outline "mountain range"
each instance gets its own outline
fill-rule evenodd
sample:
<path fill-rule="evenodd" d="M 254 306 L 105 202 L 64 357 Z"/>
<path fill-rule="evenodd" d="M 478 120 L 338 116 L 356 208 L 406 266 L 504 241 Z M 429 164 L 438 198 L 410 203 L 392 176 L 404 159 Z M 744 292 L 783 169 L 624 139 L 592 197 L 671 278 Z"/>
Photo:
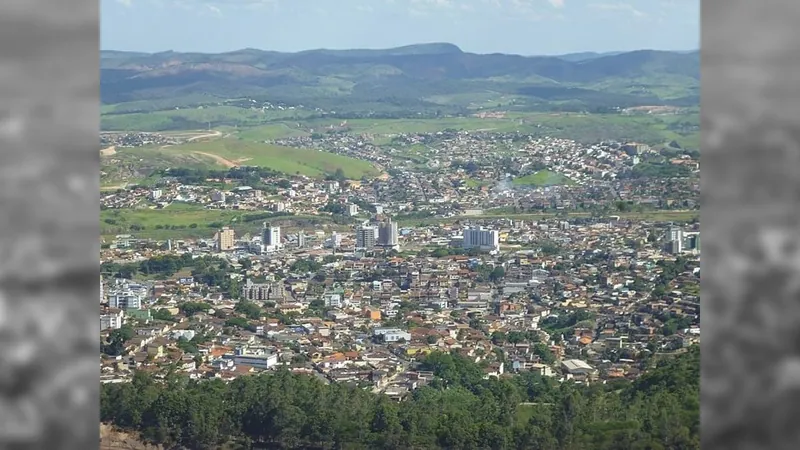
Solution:
<path fill-rule="evenodd" d="M 378 50 L 313 50 L 291 53 L 247 49 L 216 54 L 164 52 L 148 53 L 101 51 L 101 97 L 104 104 L 116 104 L 135 101 L 172 99 L 177 104 L 195 101 L 201 97 L 224 98 L 249 98 L 314 107 L 348 109 L 356 111 L 442 109 L 446 110 L 473 107 L 477 104 L 494 102 L 520 109 L 583 109 L 625 107 L 647 105 L 696 106 L 699 102 L 700 51 L 676 52 L 647 50 L 607 53 L 580 53 L 558 56 L 524 56 L 504 54 L 477 54 L 465 52 L 453 44 L 433 43 Z"/>

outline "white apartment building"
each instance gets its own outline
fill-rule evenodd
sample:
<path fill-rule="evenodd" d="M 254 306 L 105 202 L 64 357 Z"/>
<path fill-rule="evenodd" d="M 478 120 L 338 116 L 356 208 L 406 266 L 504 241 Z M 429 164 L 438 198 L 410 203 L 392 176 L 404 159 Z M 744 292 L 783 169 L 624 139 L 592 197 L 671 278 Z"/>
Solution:
<path fill-rule="evenodd" d="M 270 226 L 265 222 L 262 231 L 262 242 L 264 249 L 264 251 L 269 252 L 278 250 L 281 246 L 281 232 L 280 227 L 274 227 Z"/>
<path fill-rule="evenodd" d="M 138 294 L 128 289 L 115 291 L 109 294 L 109 307 L 117 309 L 141 309 L 142 305 L 142 297 Z"/>
<path fill-rule="evenodd" d="M 100 329 L 101 331 L 109 329 L 117 329 L 121 328 L 124 323 L 124 311 L 120 309 L 109 309 L 100 314 Z"/>
<path fill-rule="evenodd" d="M 494 230 L 488 230 L 481 228 L 472 228 L 464 230 L 463 238 L 463 248 L 468 249 L 476 248 L 482 251 L 488 251 L 492 253 L 498 252 L 500 248 L 498 231 Z"/>

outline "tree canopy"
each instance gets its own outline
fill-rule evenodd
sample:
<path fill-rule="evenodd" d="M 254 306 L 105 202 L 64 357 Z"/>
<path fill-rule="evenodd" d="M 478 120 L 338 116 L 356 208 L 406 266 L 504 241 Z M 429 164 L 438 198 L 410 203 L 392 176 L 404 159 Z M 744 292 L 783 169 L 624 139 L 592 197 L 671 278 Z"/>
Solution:
<path fill-rule="evenodd" d="M 127 429 L 140 431 L 149 440 L 169 446 L 197 449 L 217 448 L 225 443 L 238 443 L 240 448 L 301 449 L 405 449 L 409 448 L 490 449 L 534 448 L 547 449 L 699 449 L 699 350 L 693 347 L 686 353 L 663 361 L 636 381 L 584 386 L 527 373 L 510 378 L 485 379 L 480 365 L 458 355 L 433 353 L 422 361 L 423 368 L 435 372 L 435 381 L 410 393 L 405 401 L 397 403 L 382 395 L 336 383 L 328 385 L 313 377 L 282 371 L 239 378 L 227 384 L 219 380 L 191 381 L 174 374 L 162 381 L 146 373 L 136 373 L 131 383 L 103 384 L 101 395 L 101 420 Z"/>

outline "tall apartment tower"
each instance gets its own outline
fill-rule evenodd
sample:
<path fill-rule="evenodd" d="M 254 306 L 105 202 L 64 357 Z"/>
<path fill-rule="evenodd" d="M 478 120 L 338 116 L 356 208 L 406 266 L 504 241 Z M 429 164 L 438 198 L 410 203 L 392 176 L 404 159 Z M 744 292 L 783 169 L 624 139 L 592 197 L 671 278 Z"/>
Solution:
<path fill-rule="evenodd" d="M 280 227 L 275 227 L 269 226 L 269 224 L 265 222 L 263 225 L 262 234 L 262 242 L 265 248 L 276 249 L 280 247 L 281 243 L 280 231 Z"/>
<path fill-rule="evenodd" d="M 356 234 L 356 248 L 359 249 L 370 250 L 374 248 L 376 243 L 376 230 L 374 227 L 366 226 L 362 226 L 357 229 Z"/>
<path fill-rule="evenodd" d="M 485 251 L 495 252 L 499 250 L 499 233 L 495 230 L 488 230 L 481 228 L 472 228 L 464 230 L 463 238 L 463 248 L 467 249 L 476 248 Z"/>
<path fill-rule="evenodd" d="M 672 253 L 678 254 L 683 252 L 684 248 L 684 233 L 682 228 L 674 226 L 669 229 L 669 233 L 670 247 Z"/>
<path fill-rule="evenodd" d="M 393 222 L 389 219 L 388 221 L 380 224 L 378 228 L 378 238 L 377 245 L 381 247 L 394 248 L 398 246 L 399 240 L 397 223 Z"/>
<path fill-rule="evenodd" d="M 219 230 L 217 234 L 217 249 L 220 251 L 229 251 L 234 248 L 235 238 L 235 231 L 231 228 L 226 226 Z"/>
<path fill-rule="evenodd" d="M 305 248 L 305 235 L 303 231 L 301 230 L 300 232 L 299 230 L 297 242 L 298 248 Z"/>

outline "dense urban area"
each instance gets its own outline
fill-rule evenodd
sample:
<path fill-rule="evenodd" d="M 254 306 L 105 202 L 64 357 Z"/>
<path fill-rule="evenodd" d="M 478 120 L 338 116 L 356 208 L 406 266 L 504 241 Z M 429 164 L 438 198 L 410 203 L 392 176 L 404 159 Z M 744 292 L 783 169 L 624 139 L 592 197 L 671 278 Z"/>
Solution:
<path fill-rule="evenodd" d="M 357 79 L 365 87 L 388 67 L 432 64 L 425 56 L 387 54 L 357 67 L 348 56 L 310 54 L 287 98 L 269 97 L 258 84 L 241 88 L 242 96 L 227 93 L 243 79 L 202 84 L 219 94 L 191 93 L 159 68 L 167 57 L 178 74 L 185 63 L 195 72 L 222 65 L 215 77 L 234 77 L 237 60 L 272 61 L 256 51 L 208 56 L 198 65 L 194 55 L 117 55 L 108 59 L 106 95 L 117 103 L 104 105 L 102 147 L 100 320 L 101 448 L 143 445 L 188 449 L 699 449 L 700 252 L 698 119 L 693 94 L 694 53 L 613 57 L 615 62 L 559 62 L 626 92 L 572 88 L 517 96 L 498 76 L 474 85 L 452 78 L 438 86 L 407 77 L 408 86 L 391 85 L 389 93 L 354 90 L 345 100 L 307 94 L 314 61 L 339 61 L 341 66 L 313 69 L 331 74 L 326 83 Z M 673 63 L 673 97 L 663 101 L 646 88 L 636 102 L 629 88 L 648 79 L 607 78 L 608 68 L 649 59 Z M 444 89 L 421 100 L 403 89 Z M 475 55 L 475 64 L 493 64 L 506 56 Z M 522 58 L 542 72 L 556 62 Z M 445 106 L 445 93 L 466 101 Z"/>
<path fill-rule="evenodd" d="M 230 383 L 264 372 L 282 373 L 281 390 L 321 389 L 331 383 L 382 395 L 389 402 L 424 402 L 414 393 L 425 387 L 458 386 L 484 395 L 479 387 L 489 379 L 501 380 L 516 404 L 510 415 L 538 417 L 543 392 L 560 399 L 565 385 L 614 386 L 622 379 L 642 383 L 660 359 L 689 358 L 699 342 L 699 286 L 698 159 L 690 152 L 657 151 L 644 144 L 609 142 L 587 145 L 564 139 L 488 133 L 442 132 L 398 135 L 393 140 L 395 147 L 420 146 L 427 152 L 423 169 L 413 160 L 403 164 L 355 136 L 335 134 L 286 143 L 346 154 L 389 168 L 373 179 L 348 180 L 339 169 L 322 180 L 245 165 L 223 170 L 166 169 L 151 186 L 133 185 L 104 193 L 101 203 L 105 225 L 120 233 L 103 237 L 101 293 L 102 383 L 135 383 L 109 388 L 104 418 L 145 426 L 120 404 L 127 389 L 143 389 L 157 380 L 174 377 Z M 241 222 L 146 226 L 126 223 L 120 214 L 125 209 L 167 210 L 178 205 L 185 211 L 234 212 Z M 186 436 L 153 425 L 146 429 L 200 447 L 224 434 Z M 171 229 L 199 230 L 197 238 L 139 238 L 136 234 Z M 447 448 L 495 448 L 489 443 L 460 444 L 446 439 L 469 439 L 453 430 L 454 436 L 426 436 Z M 282 425 L 259 431 L 255 440 L 298 440 Z M 368 447 L 385 437 L 340 437 L 338 432 L 318 438 L 356 440 Z M 423 444 L 397 430 L 396 448 Z M 501 432 L 506 448 L 516 439 L 540 439 L 524 434 Z M 400 414 L 395 405 L 380 403 L 380 414 Z M 570 437 L 590 443 L 606 434 Z M 514 150 L 511 156 L 497 156 L 496 147 Z M 311 376 L 320 387 L 289 374 Z M 617 433 L 632 433 L 621 419 Z M 352 414 L 368 414 L 363 404 Z"/>

